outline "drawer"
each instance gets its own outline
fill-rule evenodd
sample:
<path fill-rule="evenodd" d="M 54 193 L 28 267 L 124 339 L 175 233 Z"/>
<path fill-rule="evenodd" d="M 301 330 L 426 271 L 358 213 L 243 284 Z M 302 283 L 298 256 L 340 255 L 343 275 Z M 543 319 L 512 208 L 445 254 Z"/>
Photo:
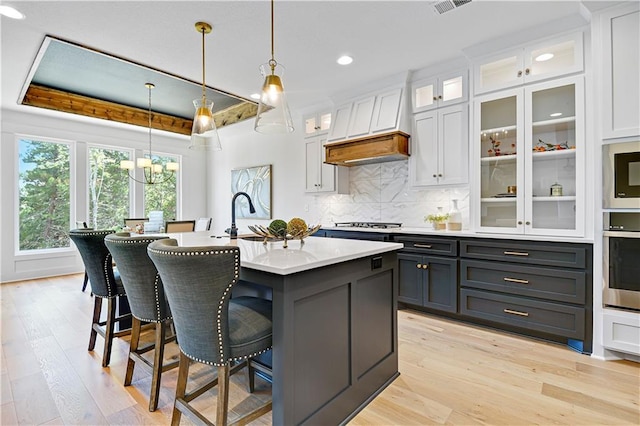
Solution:
<path fill-rule="evenodd" d="M 460 257 L 487 260 L 494 260 L 519 263 L 584 269 L 587 265 L 587 247 L 582 245 L 529 241 L 525 242 L 473 240 L 461 240 L 460 245 Z"/>
<path fill-rule="evenodd" d="M 533 297 L 555 301 L 584 305 L 586 298 L 586 272 L 575 270 L 561 270 L 549 268 L 494 262 L 461 259 L 460 266 L 460 286 Z"/>
<path fill-rule="evenodd" d="M 498 323 L 580 340 L 585 340 L 585 309 L 577 307 L 489 292 L 465 288 L 460 288 L 460 314 L 478 318 Z"/>
<path fill-rule="evenodd" d="M 433 237 L 413 236 L 407 236 L 399 235 L 393 237 L 393 241 L 403 243 L 404 247 L 403 251 L 409 251 L 417 253 L 442 255 L 447 256 L 457 256 L 458 252 L 458 245 L 456 239 L 450 239 Z"/>

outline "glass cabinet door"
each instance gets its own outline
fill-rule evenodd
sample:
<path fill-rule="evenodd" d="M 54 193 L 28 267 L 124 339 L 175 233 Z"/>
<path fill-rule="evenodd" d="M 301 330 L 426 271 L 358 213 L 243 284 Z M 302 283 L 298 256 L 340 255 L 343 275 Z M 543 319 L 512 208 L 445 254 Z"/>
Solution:
<path fill-rule="evenodd" d="M 584 143 L 582 120 L 582 85 L 570 78 L 563 84 L 556 81 L 554 87 L 549 84 L 528 89 L 526 95 L 531 107 L 526 111 L 528 128 L 526 163 L 530 165 L 527 171 L 525 191 L 525 195 L 530 202 L 525 218 L 529 225 L 527 232 L 549 234 L 550 229 L 563 235 L 574 235 L 582 226 L 582 180 L 577 177 L 582 175 Z"/>
<path fill-rule="evenodd" d="M 523 152 L 522 112 L 522 91 L 513 91 L 508 95 L 502 94 L 501 97 L 491 97 L 479 102 L 480 120 L 480 133 L 479 137 L 480 151 L 480 228 L 492 228 L 493 232 L 522 232 L 523 205 L 522 201 L 523 197 Z"/>
<path fill-rule="evenodd" d="M 522 89 L 515 89 L 477 99 L 476 110 L 480 165 L 478 226 L 484 231 L 500 233 L 518 233 L 563 236 L 581 236 L 584 231 L 584 93 L 582 77 L 574 77 L 540 84 Z"/>

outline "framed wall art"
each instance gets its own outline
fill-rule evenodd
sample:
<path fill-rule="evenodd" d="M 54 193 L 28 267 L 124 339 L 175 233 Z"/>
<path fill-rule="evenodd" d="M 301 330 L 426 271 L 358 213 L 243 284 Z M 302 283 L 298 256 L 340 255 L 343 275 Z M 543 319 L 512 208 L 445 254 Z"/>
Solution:
<path fill-rule="evenodd" d="M 264 165 L 254 167 L 234 169 L 231 172 L 231 197 L 238 192 L 244 192 L 249 195 L 255 207 L 256 213 L 252 214 L 249 211 L 249 204 L 247 198 L 241 196 L 236 199 L 236 218 L 268 219 L 272 219 L 271 204 L 271 165 Z"/>

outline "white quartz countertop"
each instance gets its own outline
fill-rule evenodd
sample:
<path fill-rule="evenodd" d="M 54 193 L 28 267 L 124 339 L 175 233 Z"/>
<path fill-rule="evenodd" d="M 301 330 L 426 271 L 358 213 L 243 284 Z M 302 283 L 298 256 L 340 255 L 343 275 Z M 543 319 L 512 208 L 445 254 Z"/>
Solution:
<path fill-rule="evenodd" d="M 249 268 L 281 275 L 287 275 L 390 251 L 401 249 L 404 244 L 383 242 L 312 237 L 305 238 L 304 243 L 299 240 L 288 240 L 288 248 L 283 248 L 283 241 L 269 242 L 265 244 L 261 241 L 252 241 L 240 239 L 232 240 L 227 236 L 220 237 L 209 231 L 164 234 L 177 240 L 179 246 L 239 246 L 241 254 L 241 266 Z"/>

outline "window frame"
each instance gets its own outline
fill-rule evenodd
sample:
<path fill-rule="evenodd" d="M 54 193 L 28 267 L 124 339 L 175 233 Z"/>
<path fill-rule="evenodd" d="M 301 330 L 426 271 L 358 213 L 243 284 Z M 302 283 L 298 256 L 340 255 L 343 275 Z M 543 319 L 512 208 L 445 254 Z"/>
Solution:
<path fill-rule="evenodd" d="M 39 142 L 63 144 L 68 146 L 69 150 L 69 212 L 70 224 L 75 222 L 75 217 L 77 185 L 76 183 L 77 175 L 77 163 L 76 159 L 77 141 L 75 140 L 41 136 L 24 133 L 14 133 L 14 162 L 15 168 L 14 173 L 15 185 L 13 189 L 14 193 L 13 197 L 14 233 L 13 245 L 15 258 L 35 257 L 53 254 L 60 254 L 72 252 L 76 250 L 74 245 L 69 240 L 69 247 L 24 250 L 20 249 L 20 141 L 25 140 L 32 142 Z"/>

